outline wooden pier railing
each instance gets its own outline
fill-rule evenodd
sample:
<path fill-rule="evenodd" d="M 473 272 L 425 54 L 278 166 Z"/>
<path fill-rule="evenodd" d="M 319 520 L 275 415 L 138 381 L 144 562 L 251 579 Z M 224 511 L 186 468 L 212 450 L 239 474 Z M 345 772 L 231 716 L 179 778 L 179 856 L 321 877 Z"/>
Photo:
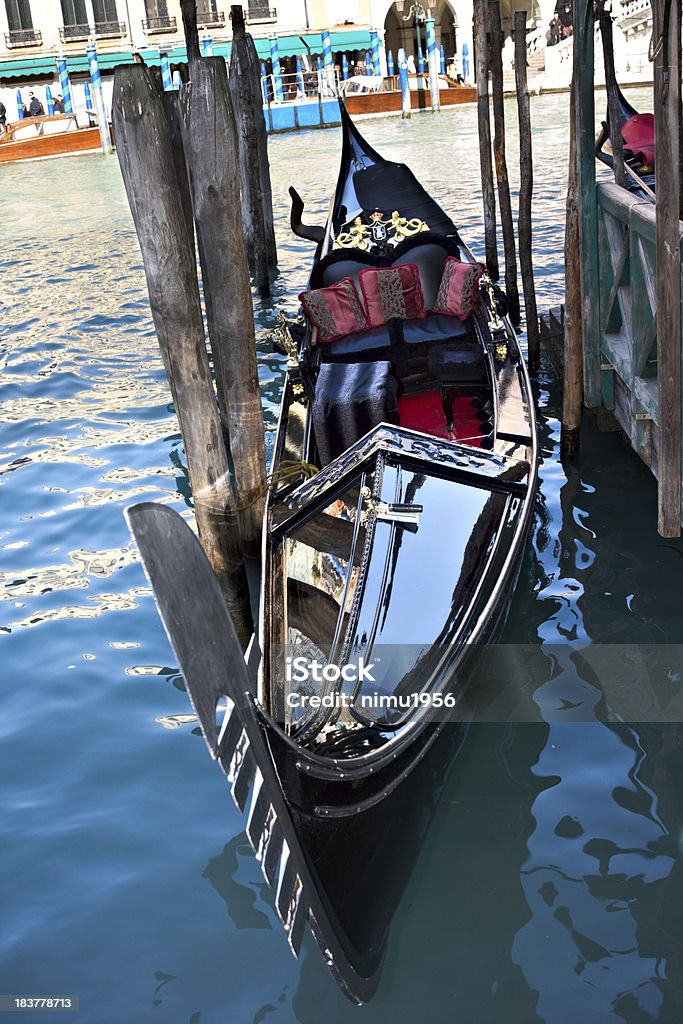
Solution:
<path fill-rule="evenodd" d="M 657 330 L 656 207 L 611 182 L 597 185 L 600 325 L 599 336 L 602 404 L 613 411 L 617 420 L 630 439 L 633 448 L 658 478 L 661 430 Z M 679 245 L 683 239 L 683 222 L 680 222 Z"/>

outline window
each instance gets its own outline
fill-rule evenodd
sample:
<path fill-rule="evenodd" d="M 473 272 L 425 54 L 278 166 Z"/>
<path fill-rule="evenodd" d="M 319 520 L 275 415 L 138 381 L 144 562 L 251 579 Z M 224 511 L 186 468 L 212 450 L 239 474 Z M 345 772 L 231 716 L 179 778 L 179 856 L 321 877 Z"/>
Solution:
<path fill-rule="evenodd" d="M 23 32 L 33 29 L 33 25 L 29 0 L 5 0 L 5 4 L 8 18 L 8 26 L 10 33 L 19 32 Z"/>
<path fill-rule="evenodd" d="M 42 34 L 33 28 L 33 24 L 29 0 L 5 0 L 9 31 L 5 35 L 5 42 L 9 48 L 25 46 L 32 46 L 42 43 Z"/>
<path fill-rule="evenodd" d="M 217 5 L 217 0 L 198 0 L 197 7 L 197 23 L 199 27 L 204 26 L 209 27 L 225 25 L 225 17 L 223 11 L 219 11 Z"/>
<path fill-rule="evenodd" d="M 166 0 L 145 0 L 145 8 L 148 20 L 163 19 L 168 19 L 168 10 Z"/>
<path fill-rule="evenodd" d="M 248 9 L 247 20 L 252 21 L 272 21 L 276 20 L 277 14 L 275 9 L 270 9 L 268 0 L 249 0 Z"/>
<path fill-rule="evenodd" d="M 114 23 L 118 21 L 118 15 L 115 0 L 93 0 L 93 7 L 94 17 L 96 25 L 104 23 Z"/>
<path fill-rule="evenodd" d="M 88 20 L 87 12 L 85 4 L 85 0 L 61 0 L 63 23 L 65 27 L 72 26 L 87 26 Z"/>

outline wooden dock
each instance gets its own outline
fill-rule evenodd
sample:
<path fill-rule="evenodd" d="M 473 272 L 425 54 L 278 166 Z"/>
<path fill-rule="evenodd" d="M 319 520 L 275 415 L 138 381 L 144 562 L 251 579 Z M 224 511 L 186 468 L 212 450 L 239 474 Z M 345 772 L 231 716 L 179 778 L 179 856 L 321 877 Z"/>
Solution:
<path fill-rule="evenodd" d="M 590 408 L 602 407 L 611 410 L 639 456 L 650 467 L 658 482 L 658 528 L 661 536 L 681 536 L 683 499 L 681 301 L 681 279 L 683 228 L 681 213 L 679 150 L 681 138 L 681 0 L 653 0 L 656 43 L 654 60 L 657 199 L 656 204 L 615 183 L 596 183 L 594 131 L 593 20 L 592 0 L 574 0 L 574 74 L 580 239 L 581 297 L 580 306 L 584 405 Z"/>

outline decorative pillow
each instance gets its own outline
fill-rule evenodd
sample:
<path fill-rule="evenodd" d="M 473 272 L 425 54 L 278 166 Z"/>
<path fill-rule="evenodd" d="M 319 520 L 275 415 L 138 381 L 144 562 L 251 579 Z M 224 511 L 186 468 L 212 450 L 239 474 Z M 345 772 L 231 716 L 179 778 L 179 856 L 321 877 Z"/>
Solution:
<path fill-rule="evenodd" d="M 360 271 L 358 279 L 363 296 L 369 328 L 374 328 L 382 325 L 392 318 L 398 318 L 407 320 L 423 318 L 426 314 L 418 269 L 414 263 L 406 263 L 394 267 L 374 268 Z"/>
<path fill-rule="evenodd" d="M 450 255 L 445 261 L 442 277 L 433 311 L 435 313 L 456 316 L 463 320 L 467 319 L 474 310 L 478 291 L 479 280 L 486 269 L 482 264 L 463 262 Z"/>
<path fill-rule="evenodd" d="M 318 329 L 318 342 L 329 343 L 351 334 L 366 330 L 368 326 L 364 308 L 351 278 L 346 278 L 329 286 L 300 293 L 299 298 L 309 319 Z"/>

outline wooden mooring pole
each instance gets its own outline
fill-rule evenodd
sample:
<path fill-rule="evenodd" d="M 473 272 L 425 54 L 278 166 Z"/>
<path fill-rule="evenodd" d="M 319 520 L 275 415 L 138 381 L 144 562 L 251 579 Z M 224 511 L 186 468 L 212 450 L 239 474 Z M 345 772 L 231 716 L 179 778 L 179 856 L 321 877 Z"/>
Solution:
<path fill-rule="evenodd" d="M 171 375 L 176 410 L 184 442 L 200 539 L 218 578 L 241 640 L 246 644 L 252 629 L 249 595 L 239 543 L 238 525 L 228 463 L 208 363 L 196 270 L 195 250 L 178 184 L 168 127 L 159 93 L 146 66 L 137 64 L 116 69 L 114 84 L 113 119 L 117 142 L 116 149 L 143 258 L 155 330 Z"/>
<path fill-rule="evenodd" d="M 496 235 L 496 211 L 491 150 L 491 135 L 488 82 L 489 67 L 487 33 L 487 0 L 473 0 L 473 32 L 476 52 L 475 56 L 480 158 L 485 239 L 485 254 L 487 270 L 492 280 L 498 280 L 499 274 Z"/>
<path fill-rule="evenodd" d="M 604 0 L 601 0 L 599 11 L 599 24 L 602 43 L 606 87 L 608 100 L 608 111 L 609 125 L 615 183 L 621 187 L 625 186 L 623 139 L 621 132 L 621 115 L 614 59 L 612 14 L 604 9 Z"/>
<path fill-rule="evenodd" d="M 528 361 L 530 369 L 538 369 L 540 364 L 540 337 L 533 268 L 532 233 L 533 161 L 530 108 L 527 75 L 526 11 L 514 11 L 515 74 L 518 114 L 520 154 L 520 181 L 518 227 L 518 237 L 520 264 L 524 297 L 527 331 Z"/>
<path fill-rule="evenodd" d="M 682 435 L 681 370 L 681 171 L 681 0 L 653 0 L 655 58 L 654 64 L 656 165 L 657 173 L 656 230 L 658 399 L 659 425 L 658 494 L 658 528 L 661 535 L 667 537 L 681 536 L 681 439 Z"/>
<path fill-rule="evenodd" d="M 240 168 L 237 134 L 229 93 L 225 61 L 219 57 L 206 57 L 190 63 L 190 82 L 186 112 L 185 154 L 188 163 L 195 221 L 198 235 L 204 288 L 211 311 L 208 324 L 222 414 L 227 423 L 243 549 L 253 556 L 259 553 L 266 486 L 264 429 L 258 377 L 251 287 L 241 213 Z"/>
<path fill-rule="evenodd" d="M 509 313 L 513 322 L 518 324 L 520 319 L 520 304 L 517 280 L 517 264 L 515 238 L 505 147 L 504 91 L 502 57 L 503 37 L 501 28 L 500 7 L 499 0 L 488 0 L 488 5 L 490 20 L 490 58 L 494 121 L 494 137 L 493 146 L 504 249 L 505 267 L 505 289 L 507 296 Z"/>
<path fill-rule="evenodd" d="M 594 57 L 594 31 L 593 0 L 573 0 L 573 71 L 576 93 L 575 123 L 576 127 L 580 246 L 578 255 L 581 271 L 582 318 L 584 381 L 584 402 L 587 407 L 594 408 L 601 404 L 601 369 L 598 280 L 599 282 L 595 150 Z"/>
<path fill-rule="evenodd" d="M 272 202 L 272 192 L 267 147 L 267 136 L 263 107 L 260 63 L 252 37 L 246 31 L 242 6 L 232 5 L 231 12 L 233 38 L 230 65 L 229 90 L 238 130 L 243 218 L 249 259 L 254 268 L 256 286 L 262 295 L 270 294 L 269 264 L 277 263 Z"/>
<path fill-rule="evenodd" d="M 579 249 L 579 222 L 577 156 L 575 121 L 576 97 L 575 82 L 572 81 L 570 104 L 570 145 L 564 253 L 565 263 L 565 299 L 562 426 L 561 431 L 561 451 L 568 454 L 578 449 L 583 400 L 583 364 L 581 318 L 581 273 L 577 256 Z"/>

